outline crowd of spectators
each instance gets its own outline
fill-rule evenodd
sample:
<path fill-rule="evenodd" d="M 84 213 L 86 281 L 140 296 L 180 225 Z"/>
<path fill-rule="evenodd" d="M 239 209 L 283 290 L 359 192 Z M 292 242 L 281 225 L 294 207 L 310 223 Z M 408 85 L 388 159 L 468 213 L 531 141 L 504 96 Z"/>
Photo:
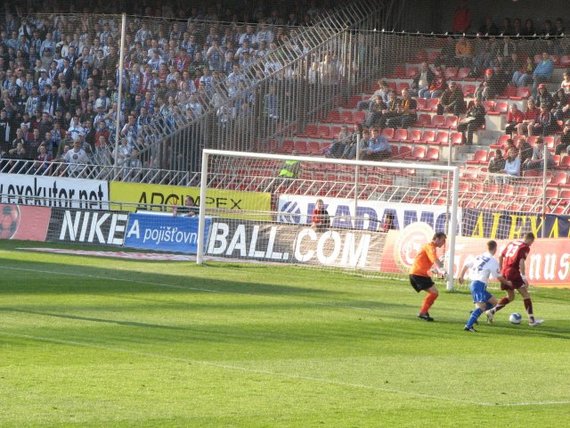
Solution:
<path fill-rule="evenodd" d="M 244 73 L 252 63 L 287 41 L 297 30 L 299 25 L 310 25 L 322 9 L 329 6 L 328 1 L 312 1 L 308 3 L 275 5 L 267 10 L 262 2 L 254 2 L 254 8 L 242 8 L 238 2 L 234 9 L 224 8 L 221 3 L 200 7 L 200 1 L 189 7 L 174 1 L 143 1 L 136 5 L 129 1 L 129 8 L 141 17 L 129 17 L 125 41 L 122 101 L 119 107 L 119 83 L 120 16 L 104 14 L 119 12 L 120 5 L 113 2 L 77 2 L 62 9 L 59 2 L 27 2 L 34 14 L 20 6 L 6 7 L 0 26 L 0 155 L 3 163 L 16 160 L 36 159 L 39 170 L 47 170 L 50 160 L 85 162 L 107 165 L 157 167 L 151 148 L 161 130 L 174 128 L 200 115 L 208 108 L 217 109 L 218 120 L 222 123 L 246 111 L 250 100 L 244 86 Z M 229 110 L 223 107 L 213 88 L 223 82 L 229 98 L 240 95 Z M 277 118 L 276 104 L 269 91 L 264 100 L 269 118 Z M 267 62 L 263 73 L 276 72 L 281 65 Z"/>

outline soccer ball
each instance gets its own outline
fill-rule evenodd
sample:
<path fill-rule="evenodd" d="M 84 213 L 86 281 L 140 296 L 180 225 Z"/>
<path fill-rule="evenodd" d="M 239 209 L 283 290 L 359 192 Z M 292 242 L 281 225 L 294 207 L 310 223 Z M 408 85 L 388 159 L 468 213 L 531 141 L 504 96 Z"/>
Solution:
<path fill-rule="evenodd" d="M 0 204 L 0 239 L 11 239 L 14 235 L 18 227 L 20 219 L 20 212 L 18 206 L 14 205 L 8 205 Z"/>
<path fill-rule="evenodd" d="M 512 324 L 516 324 L 517 325 L 521 323 L 522 319 L 522 317 L 520 313 L 513 313 L 509 316 L 509 320 Z"/>

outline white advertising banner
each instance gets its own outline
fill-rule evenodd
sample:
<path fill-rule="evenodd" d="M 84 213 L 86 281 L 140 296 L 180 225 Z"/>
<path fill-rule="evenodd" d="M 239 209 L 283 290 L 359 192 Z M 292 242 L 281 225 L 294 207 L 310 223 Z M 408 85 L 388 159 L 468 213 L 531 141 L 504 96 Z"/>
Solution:
<path fill-rule="evenodd" d="M 6 203 L 67 208 L 94 209 L 107 209 L 109 200 L 108 181 L 45 176 L 36 176 L 20 174 L 0 174 L 0 203 Z"/>
<path fill-rule="evenodd" d="M 393 226 L 396 230 L 402 229 L 408 225 L 417 222 L 423 222 L 429 224 L 434 230 L 447 232 L 446 227 L 447 209 L 445 205 L 425 206 L 427 205 L 399 203 L 383 201 L 371 201 L 359 200 L 355 211 L 354 200 L 350 199 L 292 195 L 283 194 L 279 196 L 277 221 L 281 223 L 296 224 L 302 225 L 311 223 L 311 215 L 317 199 L 322 199 L 331 218 L 331 227 L 336 228 L 377 231 L 382 224 L 386 214 L 390 214 L 394 217 Z M 458 228 L 461 223 L 462 211 L 458 208 Z"/>

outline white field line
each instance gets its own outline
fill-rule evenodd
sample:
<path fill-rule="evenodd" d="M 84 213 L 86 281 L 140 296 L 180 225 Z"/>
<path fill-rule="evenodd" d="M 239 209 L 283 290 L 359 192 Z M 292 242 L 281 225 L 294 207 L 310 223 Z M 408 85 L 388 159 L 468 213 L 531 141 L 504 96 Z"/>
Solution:
<path fill-rule="evenodd" d="M 565 405 L 570 404 L 570 401 L 542 401 L 526 402 L 504 403 L 478 402 L 470 400 L 464 400 L 442 396 L 413 392 L 358 383 L 352 383 L 310 376 L 305 376 L 255 369 L 233 365 L 216 363 L 208 361 L 176 357 L 150 352 L 134 351 L 131 349 L 101 345 L 78 341 L 55 339 L 49 337 L 10 333 L 0 330 L 0 335 L 16 337 L 71 346 L 77 346 L 100 349 L 107 351 L 118 352 L 152 358 L 156 358 L 189 364 L 198 364 L 227 370 L 242 371 L 240 372 L 305 381 L 322 383 L 335 386 L 371 390 L 381 392 L 405 395 L 438 401 L 445 401 L 468 405 L 475 405 L 485 407 L 541 406 L 548 405 Z"/>

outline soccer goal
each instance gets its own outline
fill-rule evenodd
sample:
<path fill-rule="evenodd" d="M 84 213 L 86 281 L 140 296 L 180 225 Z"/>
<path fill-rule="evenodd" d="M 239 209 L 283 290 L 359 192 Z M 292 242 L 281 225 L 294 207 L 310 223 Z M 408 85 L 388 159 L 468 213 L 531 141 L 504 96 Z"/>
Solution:
<path fill-rule="evenodd" d="M 238 152 L 205 149 L 202 158 L 197 263 L 216 258 L 309 266 L 393 278 L 407 278 L 408 269 L 421 245 L 431 240 L 434 232 L 442 231 L 448 234 L 447 246 L 441 250 L 448 272 L 453 272 L 455 238 L 461 226 L 458 204 L 459 168 L 426 163 L 388 162 L 345 160 L 316 157 Z M 207 203 L 208 195 L 213 189 L 224 190 L 237 199 L 247 197 L 253 209 L 236 209 L 237 200 L 222 204 Z M 315 206 L 320 198 L 328 214 L 314 216 Z M 449 275 L 447 289 L 453 289 L 453 275 Z"/>

